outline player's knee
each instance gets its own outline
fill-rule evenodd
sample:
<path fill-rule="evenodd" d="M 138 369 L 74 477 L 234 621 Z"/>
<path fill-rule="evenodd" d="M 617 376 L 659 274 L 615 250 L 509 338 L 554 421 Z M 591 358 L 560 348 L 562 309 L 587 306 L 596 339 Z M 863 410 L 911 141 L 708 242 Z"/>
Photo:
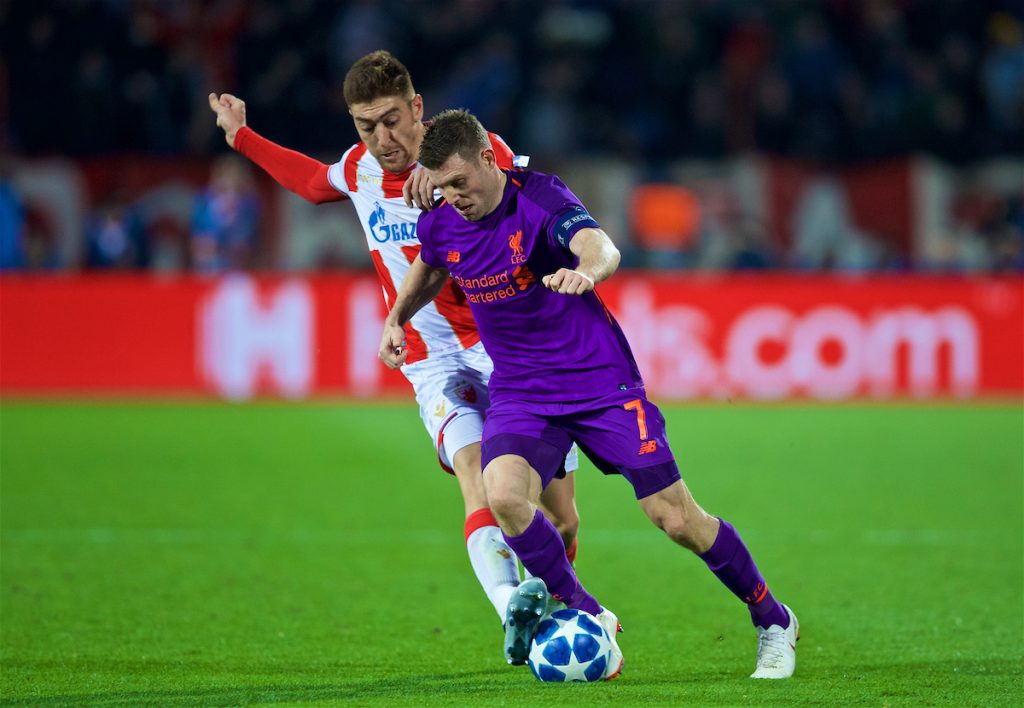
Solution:
<path fill-rule="evenodd" d="M 511 489 L 498 485 L 488 488 L 487 495 L 487 500 L 492 511 L 499 519 L 519 516 L 523 508 L 529 506 L 529 501 L 520 494 Z"/>
<path fill-rule="evenodd" d="M 670 508 L 652 517 L 652 521 L 673 541 L 678 544 L 692 550 L 696 548 L 695 529 L 691 519 L 686 515 L 682 509 Z"/>

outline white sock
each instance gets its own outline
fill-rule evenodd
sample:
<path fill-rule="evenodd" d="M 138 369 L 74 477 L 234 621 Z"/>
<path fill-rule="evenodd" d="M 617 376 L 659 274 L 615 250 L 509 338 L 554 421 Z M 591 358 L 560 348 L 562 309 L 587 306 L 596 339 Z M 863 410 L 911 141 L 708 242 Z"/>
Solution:
<path fill-rule="evenodd" d="M 498 614 L 501 621 L 505 622 L 505 614 L 509 599 L 520 581 L 517 557 L 505 541 L 501 531 L 497 526 L 482 526 L 471 533 L 466 542 L 468 554 L 475 573 L 482 588 Z"/>

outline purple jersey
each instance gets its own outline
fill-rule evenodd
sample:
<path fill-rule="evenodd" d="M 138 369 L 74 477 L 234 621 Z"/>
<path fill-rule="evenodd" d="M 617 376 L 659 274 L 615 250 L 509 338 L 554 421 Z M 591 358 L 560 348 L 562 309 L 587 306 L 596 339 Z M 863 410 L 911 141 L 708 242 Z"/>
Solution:
<path fill-rule="evenodd" d="M 628 343 L 615 320 L 594 291 L 581 296 L 558 294 L 544 287 L 539 279 L 563 267 L 574 268 L 578 260 L 567 247 L 573 235 L 583 227 L 598 227 L 578 199 L 557 177 L 537 172 L 506 172 L 508 178 L 501 202 L 493 212 L 477 222 L 467 221 L 447 203 L 420 216 L 417 229 L 422 246 L 420 257 L 429 266 L 446 269 L 465 293 L 486 349 L 495 364 L 490 382 L 491 402 L 509 399 L 541 403 L 588 401 L 613 391 L 643 385 Z"/>

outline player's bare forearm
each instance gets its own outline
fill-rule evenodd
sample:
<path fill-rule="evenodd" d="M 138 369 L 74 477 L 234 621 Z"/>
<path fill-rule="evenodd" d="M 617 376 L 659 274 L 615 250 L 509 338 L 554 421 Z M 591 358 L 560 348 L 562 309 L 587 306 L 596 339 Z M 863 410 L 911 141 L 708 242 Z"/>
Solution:
<path fill-rule="evenodd" d="M 404 363 L 408 354 L 404 337 L 404 326 L 420 309 L 437 296 L 447 279 L 449 272 L 445 269 L 434 268 L 426 264 L 417 256 L 403 280 L 395 301 L 385 321 L 378 356 L 389 368 L 396 369 Z"/>
<path fill-rule="evenodd" d="M 418 311 L 437 296 L 447 279 L 448 271 L 442 268 L 435 268 L 425 263 L 418 255 L 411 265 L 399 289 L 395 302 L 387 319 L 400 326 L 404 326 L 412 317 Z"/>
<path fill-rule="evenodd" d="M 580 259 L 576 270 L 590 277 L 596 285 L 611 276 L 616 270 L 620 261 L 620 253 L 606 233 L 602 229 L 590 228 L 584 228 L 575 234 L 569 244 L 570 250 Z"/>
<path fill-rule="evenodd" d="M 611 276 L 618 267 L 621 254 L 604 231 L 596 228 L 585 228 L 579 230 L 573 237 L 569 244 L 570 249 L 580 260 L 575 269 L 563 268 L 552 274 L 546 275 L 542 280 L 543 284 L 550 289 L 563 294 L 581 295 L 594 289 L 596 285 Z"/>

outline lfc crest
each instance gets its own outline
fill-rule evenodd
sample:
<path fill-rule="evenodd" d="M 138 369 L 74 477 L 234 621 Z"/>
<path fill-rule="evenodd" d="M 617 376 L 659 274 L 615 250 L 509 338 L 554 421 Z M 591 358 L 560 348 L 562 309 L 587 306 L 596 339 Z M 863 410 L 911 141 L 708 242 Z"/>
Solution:
<path fill-rule="evenodd" d="M 511 262 L 514 264 L 521 264 L 526 262 L 526 258 L 523 253 L 522 240 L 523 235 L 521 228 L 507 238 L 509 246 L 512 250 Z"/>

